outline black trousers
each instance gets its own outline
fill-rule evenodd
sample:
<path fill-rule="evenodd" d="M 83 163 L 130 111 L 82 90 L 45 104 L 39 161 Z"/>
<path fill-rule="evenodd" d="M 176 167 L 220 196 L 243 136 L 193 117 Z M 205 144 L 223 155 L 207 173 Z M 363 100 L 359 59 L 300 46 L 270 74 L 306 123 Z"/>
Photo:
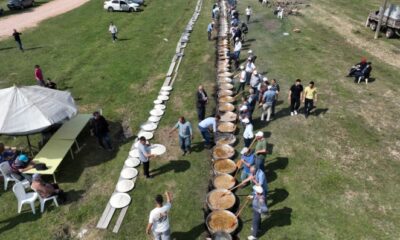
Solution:
<path fill-rule="evenodd" d="M 208 39 L 210 42 L 211 38 L 211 32 L 208 32 Z"/>
<path fill-rule="evenodd" d="M 246 15 L 247 19 L 247 23 L 249 23 L 250 19 L 250 15 Z"/>
<path fill-rule="evenodd" d="M 150 176 L 149 171 L 149 161 L 145 162 L 142 162 L 143 166 L 143 170 L 144 174 L 145 177 L 149 177 Z"/>
<path fill-rule="evenodd" d="M 314 107 L 313 103 L 313 99 L 307 99 L 306 97 L 305 102 L 305 116 L 307 117 L 310 113 L 310 112 L 313 108 Z"/>
<path fill-rule="evenodd" d="M 300 106 L 300 98 L 291 98 L 290 109 L 291 112 L 298 111 L 298 110 Z"/>
<path fill-rule="evenodd" d="M 205 119 L 205 115 L 206 107 L 204 106 L 198 106 L 197 108 L 198 120 L 201 121 Z"/>

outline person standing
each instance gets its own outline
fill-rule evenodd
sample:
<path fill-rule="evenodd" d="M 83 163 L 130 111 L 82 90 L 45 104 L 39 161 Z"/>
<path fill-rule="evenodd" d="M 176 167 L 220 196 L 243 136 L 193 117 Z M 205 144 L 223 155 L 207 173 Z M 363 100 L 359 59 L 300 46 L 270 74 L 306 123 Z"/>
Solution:
<path fill-rule="evenodd" d="M 252 150 L 246 147 L 244 147 L 241 151 L 240 153 L 242 154 L 241 159 L 239 160 L 243 166 L 243 169 L 241 175 L 241 181 L 243 181 L 249 177 L 250 175 L 250 168 L 254 165 L 255 161 L 254 152 L 253 154 Z"/>
<path fill-rule="evenodd" d="M 141 136 L 139 139 L 138 149 L 139 153 L 139 159 L 143 165 L 143 168 L 144 176 L 148 179 L 152 178 L 149 173 L 149 164 L 150 158 L 154 157 L 156 155 L 151 154 L 150 148 L 150 144 L 147 141 L 145 137 Z"/>
<path fill-rule="evenodd" d="M 163 205 L 163 197 L 159 193 L 155 198 L 156 207 L 150 212 L 149 221 L 145 232 L 149 235 L 151 230 L 153 234 L 154 240 L 169 240 L 171 235 L 169 221 L 168 214 L 172 206 L 172 194 L 169 192 L 164 192 L 167 199 L 167 203 Z"/>
<path fill-rule="evenodd" d="M 301 85 L 301 81 L 300 79 L 296 79 L 295 83 L 291 86 L 289 93 L 288 99 L 290 103 L 290 108 L 291 116 L 296 115 L 298 114 L 298 110 L 300 106 L 301 102 L 302 97 L 303 99 L 303 86 Z"/>
<path fill-rule="evenodd" d="M 251 57 L 248 57 L 245 67 L 246 75 L 246 84 L 249 85 L 250 83 L 251 78 L 253 73 L 256 69 L 256 67 L 254 63 L 253 62 Z"/>
<path fill-rule="evenodd" d="M 110 22 L 109 28 L 109 32 L 110 32 L 112 37 L 112 41 L 114 42 L 118 39 L 117 36 L 118 31 L 117 27 L 112 23 L 114 22 Z"/>
<path fill-rule="evenodd" d="M 275 98 L 273 102 L 271 112 L 272 110 L 271 116 L 274 117 L 275 115 L 275 109 L 279 95 L 280 89 L 280 87 L 276 80 L 277 79 L 272 79 L 271 82 L 271 88 L 276 94 Z"/>
<path fill-rule="evenodd" d="M 190 122 L 186 121 L 184 117 L 182 115 L 179 119 L 179 120 L 174 127 L 170 132 L 170 134 L 176 130 L 177 128 L 179 132 L 179 144 L 183 152 L 183 156 L 187 154 L 185 153 L 191 153 L 191 141 L 193 138 L 192 126 Z"/>
<path fill-rule="evenodd" d="M 252 235 L 248 236 L 247 240 L 257 240 L 257 237 L 259 230 L 261 222 L 261 215 L 263 214 L 267 214 L 268 212 L 268 208 L 266 204 L 266 199 L 263 194 L 263 188 L 257 185 L 252 187 L 255 193 L 255 195 L 249 195 L 248 198 L 253 200 L 252 201 L 253 216 L 252 223 Z"/>
<path fill-rule="evenodd" d="M 275 101 L 276 97 L 276 92 L 271 89 L 273 88 L 269 85 L 268 84 L 267 90 L 264 94 L 263 96 L 262 103 L 260 104 L 262 107 L 261 121 L 267 120 L 265 121 L 267 122 L 271 121 L 270 120 L 272 109 L 273 102 Z"/>
<path fill-rule="evenodd" d="M 244 118 L 241 122 L 245 124 L 245 129 L 243 133 L 244 142 L 244 146 L 247 148 L 250 147 L 251 143 L 253 140 L 254 139 L 253 126 L 249 119 L 250 118 Z"/>
<path fill-rule="evenodd" d="M 207 28 L 208 38 L 209 42 L 212 38 L 212 34 L 214 27 L 214 22 L 210 22 L 212 23 L 209 23 Z"/>
<path fill-rule="evenodd" d="M 210 128 L 212 128 L 214 134 L 215 133 L 217 132 L 217 123 L 220 119 L 220 116 L 218 115 L 214 117 L 209 117 L 201 121 L 198 125 L 198 127 L 201 133 L 203 138 L 205 141 L 205 146 L 207 147 L 211 147 L 211 141 Z"/>
<path fill-rule="evenodd" d="M 24 51 L 22 43 L 20 36 L 21 35 L 23 34 L 19 32 L 15 29 L 13 30 L 13 34 L 12 34 L 19 48 L 23 53 Z"/>
<path fill-rule="evenodd" d="M 240 53 L 242 48 L 242 44 L 239 37 L 236 37 L 235 39 L 235 43 L 234 48 L 233 57 L 235 64 L 235 65 L 236 70 L 239 66 Z"/>
<path fill-rule="evenodd" d="M 198 120 L 200 121 L 204 120 L 205 116 L 206 109 L 206 105 L 208 102 L 208 98 L 207 94 L 202 85 L 201 84 L 198 88 L 197 95 L 197 99 L 196 103 L 197 107 Z"/>
<path fill-rule="evenodd" d="M 267 153 L 267 142 L 265 138 L 264 137 L 264 133 L 260 131 L 256 133 L 256 140 L 257 142 L 255 148 L 255 157 L 256 155 L 255 165 L 257 169 L 262 169 L 260 170 L 265 171 L 265 160 Z"/>
<path fill-rule="evenodd" d="M 35 71 L 34 69 L 35 78 L 37 82 L 38 85 L 41 86 L 45 86 L 45 84 L 43 74 L 41 69 L 39 65 L 35 65 Z"/>
<path fill-rule="evenodd" d="M 314 103 L 318 102 L 317 101 L 317 89 L 313 81 L 311 81 L 308 86 L 304 89 L 303 101 L 305 110 L 305 117 L 307 118 L 310 113 L 310 112 L 314 107 Z"/>
<path fill-rule="evenodd" d="M 244 65 L 240 66 L 240 70 L 241 70 L 239 78 L 239 86 L 236 92 L 237 95 L 238 93 L 239 95 L 240 91 L 244 91 L 246 82 L 246 72 L 244 66 L 242 66 Z"/>
<path fill-rule="evenodd" d="M 247 24 L 249 23 L 251 15 L 252 15 L 252 10 L 250 6 L 248 6 L 245 11 L 246 12 L 246 16 Z"/>
<path fill-rule="evenodd" d="M 106 119 L 97 111 L 93 113 L 93 118 L 91 121 L 91 131 L 93 135 L 97 137 L 99 144 L 101 147 L 110 151 L 113 149 L 111 144 L 111 140 L 109 134 L 109 125 Z"/>

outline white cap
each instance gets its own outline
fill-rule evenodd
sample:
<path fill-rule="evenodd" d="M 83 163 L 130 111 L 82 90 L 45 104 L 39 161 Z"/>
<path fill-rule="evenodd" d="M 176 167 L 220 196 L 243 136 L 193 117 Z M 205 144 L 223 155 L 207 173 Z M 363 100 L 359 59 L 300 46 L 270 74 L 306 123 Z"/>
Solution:
<path fill-rule="evenodd" d="M 264 82 L 268 81 L 268 79 L 269 78 L 265 77 L 263 79 Z"/>
<path fill-rule="evenodd" d="M 258 73 L 256 69 L 255 71 L 254 69 L 253 74 L 257 75 Z"/>
<path fill-rule="evenodd" d="M 250 61 L 253 59 L 250 57 L 249 56 L 247 60 Z"/>
<path fill-rule="evenodd" d="M 271 89 L 273 87 L 269 85 L 268 85 L 267 89 Z"/>
<path fill-rule="evenodd" d="M 246 147 L 244 147 L 241 151 L 240 153 L 243 154 L 247 153 L 249 149 Z"/>
<path fill-rule="evenodd" d="M 244 66 L 242 64 L 240 67 L 241 70 L 244 70 Z"/>
<path fill-rule="evenodd" d="M 264 133 L 260 131 L 256 133 L 256 137 L 263 137 L 264 135 Z"/>
<path fill-rule="evenodd" d="M 235 40 L 238 41 L 239 39 L 239 37 L 236 37 Z"/>
<path fill-rule="evenodd" d="M 249 51 L 248 49 L 248 54 L 250 54 L 254 52 L 250 49 Z"/>
<path fill-rule="evenodd" d="M 245 105 L 244 105 L 240 107 L 240 111 L 243 111 L 248 109 L 249 108 Z"/>
<path fill-rule="evenodd" d="M 242 122 L 246 124 L 250 123 L 249 119 L 247 117 L 243 119 Z"/>
<path fill-rule="evenodd" d="M 253 190 L 257 193 L 262 194 L 263 192 L 263 188 L 260 186 L 255 185 L 254 187 L 253 185 Z"/>

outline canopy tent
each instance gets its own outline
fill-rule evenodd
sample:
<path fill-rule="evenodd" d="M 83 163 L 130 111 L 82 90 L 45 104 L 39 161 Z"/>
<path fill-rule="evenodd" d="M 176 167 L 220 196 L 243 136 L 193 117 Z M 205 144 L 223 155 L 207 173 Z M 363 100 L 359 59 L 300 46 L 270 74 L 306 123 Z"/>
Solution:
<path fill-rule="evenodd" d="M 48 127 L 67 119 L 69 119 L 77 114 L 77 108 L 73 98 L 69 92 L 50 89 L 38 86 L 29 86 L 19 87 L 13 86 L 13 87 L 2 89 L 0 91 L 0 134 L 13 136 L 34 134 L 40 132 Z"/>

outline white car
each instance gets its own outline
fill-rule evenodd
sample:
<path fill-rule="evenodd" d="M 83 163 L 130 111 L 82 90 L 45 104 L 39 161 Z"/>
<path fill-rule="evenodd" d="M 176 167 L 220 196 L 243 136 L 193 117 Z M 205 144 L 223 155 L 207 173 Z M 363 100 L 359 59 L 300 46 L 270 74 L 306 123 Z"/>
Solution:
<path fill-rule="evenodd" d="M 105 9 L 110 12 L 117 11 L 126 11 L 130 12 L 137 11 L 140 5 L 129 0 L 108 0 L 104 2 L 104 9 Z"/>

